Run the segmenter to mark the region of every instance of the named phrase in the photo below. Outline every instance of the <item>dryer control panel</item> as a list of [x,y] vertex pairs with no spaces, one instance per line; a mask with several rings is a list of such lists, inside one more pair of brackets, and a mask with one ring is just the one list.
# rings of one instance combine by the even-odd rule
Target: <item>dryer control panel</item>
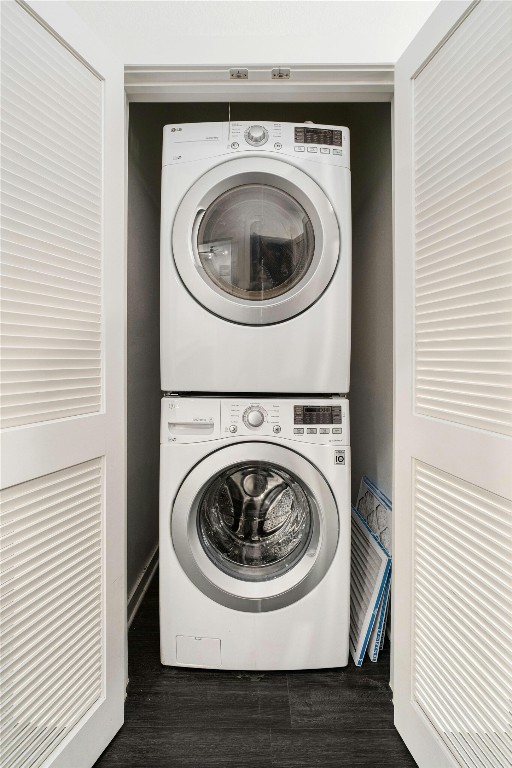
[[310,123],[297,123],[262,121],[233,121],[221,123],[187,123],[164,126],[163,166],[191,161],[196,159],[229,155],[245,154],[257,151],[271,156],[284,155],[298,164],[306,161],[350,168],[350,130],[343,126],[322,125]]
[[207,441],[225,438],[270,438],[289,441],[309,442],[317,444],[350,445],[349,414],[349,404],[347,398],[284,398],[280,399],[260,398],[164,397],[162,401],[162,419],[161,442],[190,442]]

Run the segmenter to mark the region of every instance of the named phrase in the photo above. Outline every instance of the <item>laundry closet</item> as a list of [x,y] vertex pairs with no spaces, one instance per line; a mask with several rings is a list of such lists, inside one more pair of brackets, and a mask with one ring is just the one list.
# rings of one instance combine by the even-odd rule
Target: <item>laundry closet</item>
[[[314,123],[345,126],[350,130],[352,203],[352,321],[350,403],[352,458],[352,497],[355,502],[362,474],[371,477],[388,497],[392,497],[393,381],[393,290],[391,132],[391,106],[389,102],[357,103],[162,103],[131,102],[129,109],[128,168],[128,230],[127,253],[128,292],[128,591],[133,590],[137,578],[153,552],[158,536],[158,476],[160,421],[159,319],[160,273],[160,202],[163,126],[176,123],[242,121],[272,121],[300,123],[310,120]],[[311,336],[326,334],[327,329],[311,327]],[[237,366],[236,353],[233,349],[233,368]],[[304,391],[297,381],[297,390]]]
[[6,545],[1,565],[7,680],[6,740],[11,764],[90,767],[124,724],[126,683],[126,614],[132,620],[158,563],[160,383],[160,192],[163,125],[185,123],[263,121],[347,126],[351,133],[352,297],[350,406],[353,498],[364,473],[394,502],[392,664],[394,725],[421,767],[509,765],[512,759],[510,734],[512,534],[511,438],[512,432],[512,309],[510,201],[512,71],[510,3],[442,0],[434,10],[419,3],[372,3],[371,22],[364,3],[271,3],[266,17],[258,3],[76,3],[89,20],[76,14],[69,3],[3,2],[2,7],[2,206],[3,210],[2,321],[6,328],[2,359],[2,507]]

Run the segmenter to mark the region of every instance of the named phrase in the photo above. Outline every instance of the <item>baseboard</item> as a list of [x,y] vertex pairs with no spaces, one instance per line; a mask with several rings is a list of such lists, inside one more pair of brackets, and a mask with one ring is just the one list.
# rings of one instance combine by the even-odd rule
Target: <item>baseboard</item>
[[158,544],[142,573],[136,585],[128,599],[127,612],[127,618],[128,628],[131,625],[146,592],[156,571],[159,561],[158,554],[159,556]]

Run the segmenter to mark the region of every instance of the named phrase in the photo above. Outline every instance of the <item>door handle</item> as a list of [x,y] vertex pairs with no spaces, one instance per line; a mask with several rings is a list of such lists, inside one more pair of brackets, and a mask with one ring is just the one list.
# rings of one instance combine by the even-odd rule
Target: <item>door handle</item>
[[198,269],[204,269],[199,256],[198,239],[198,234],[199,228],[206,211],[205,209],[199,209],[196,214],[193,224],[192,229],[192,251],[195,263]]

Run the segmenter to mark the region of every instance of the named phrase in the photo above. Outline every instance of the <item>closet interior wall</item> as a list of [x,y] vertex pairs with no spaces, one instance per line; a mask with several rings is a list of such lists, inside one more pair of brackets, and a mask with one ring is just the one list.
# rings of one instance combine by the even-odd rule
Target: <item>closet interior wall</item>
[[[347,126],[351,132],[352,203],[353,228],[353,285],[351,387],[352,493],[355,502],[361,474],[367,474],[391,498],[392,484],[393,386],[393,283],[391,140],[391,105],[387,103],[358,103],[231,103],[231,119],[235,120],[312,122]],[[162,129],[167,123],[221,121],[228,120],[228,103],[133,103],[129,107],[128,179],[128,580],[128,595],[133,591],[158,543],[158,493],[160,393],[159,354],[159,236]],[[323,334],[322,328],[311,328],[311,333]]]

